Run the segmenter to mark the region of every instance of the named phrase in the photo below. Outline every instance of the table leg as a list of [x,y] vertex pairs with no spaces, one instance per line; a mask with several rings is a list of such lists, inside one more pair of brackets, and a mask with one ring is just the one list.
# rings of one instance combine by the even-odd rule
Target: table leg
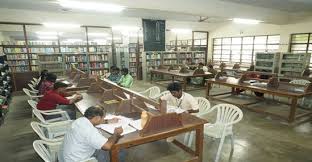
[[111,148],[110,155],[110,162],[119,162],[119,149],[117,148],[113,148],[112,150]]
[[151,84],[153,80],[153,75],[155,74],[151,73],[151,78],[150,76],[151,82],[150,80]]
[[202,162],[203,160],[203,146],[204,140],[203,142],[204,136],[203,132],[204,130],[204,125],[201,125],[200,127],[196,129],[196,140],[195,155],[198,156],[198,162]]
[[186,91],[187,82],[187,78],[185,77],[183,77],[183,90]]
[[176,81],[175,80],[174,76],[172,76],[172,82]]
[[291,102],[290,113],[288,119],[289,123],[290,123],[294,122],[296,114],[297,102],[298,99],[296,98],[292,98]]
[[207,82],[206,89],[206,98],[208,98],[210,94],[211,83]]

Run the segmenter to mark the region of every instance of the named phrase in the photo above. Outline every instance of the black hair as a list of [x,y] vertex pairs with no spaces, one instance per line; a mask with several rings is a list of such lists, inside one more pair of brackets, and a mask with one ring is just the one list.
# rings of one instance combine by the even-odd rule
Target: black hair
[[123,68],[122,67],[121,72],[124,72],[128,74],[128,68]]
[[57,78],[57,76],[56,75],[52,73],[48,73],[46,77],[46,80],[53,82],[55,82]]
[[170,83],[167,87],[167,90],[171,92],[174,91],[178,91],[182,90],[182,87],[180,83],[178,82],[174,82]]
[[110,70],[112,70],[116,68],[118,68],[114,65],[110,67]]
[[115,70],[119,72],[120,70],[120,68],[116,67]]
[[199,63],[197,64],[203,66],[205,65],[201,62]]
[[84,116],[85,117],[89,119],[93,119],[91,118],[98,116],[103,117],[105,114],[104,110],[100,107],[92,106],[90,107],[85,111]]
[[68,87],[68,85],[62,82],[58,82],[54,83],[54,88],[53,86],[54,90],[55,90],[59,88]]
[[208,65],[209,68],[213,69],[213,65],[209,64],[211,65]]
[[41,71],[40,76],[43,77],[41,76],[46,76],[48,74],[48,70],[46,69],[45,69]]

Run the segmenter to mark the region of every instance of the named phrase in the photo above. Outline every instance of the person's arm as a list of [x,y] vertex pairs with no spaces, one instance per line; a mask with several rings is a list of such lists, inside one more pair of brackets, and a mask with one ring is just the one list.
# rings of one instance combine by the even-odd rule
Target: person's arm
[[130,76],[126,77],[124,78],[126,79],[122,80],[124,81],[119,84],[124,87],[129,87],[131,83],[133,80],[134,79]]
[[103,150],[110,150],[114,144],[118,142],[118,141],[121,137],[121,135],[123,131],[122,127],[117,127],[119,128],[115,128],[114,133],[111,137],[109,137],[107,141],[101,148]]
[[191,109],[187,111],[189,112],[187,113],[198,113],[199,111],[199,106],[197,100],[192,96],[190,96],[189,101],[191,105]]

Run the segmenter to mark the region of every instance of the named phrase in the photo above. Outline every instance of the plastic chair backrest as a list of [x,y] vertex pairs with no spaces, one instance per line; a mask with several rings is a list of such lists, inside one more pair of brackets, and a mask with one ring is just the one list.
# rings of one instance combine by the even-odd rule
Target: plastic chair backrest
[[217,115],[216,124],[223,124],[227,126],[228,125],[232,125],[238,122],[243,118],[243,114],[241,110],[237,106],[229,104],[217,104],[219,105],[215,105],[212,109],[217,109]]
[[28,85],[31,89],[33,91],[39,91],[35,89],[32,84],[28,83]]
[[157,98],[155,97],[159,96],[160,92],[160,88],[156,86],[152,86],[154,87],[151,87],[148,89],[149,93],[149,97],[152,98]]
[[48,123],[44,118],[40,111],[38,109],[34,109],[32,110],[34,115],[43,123]]
[[170,91],[165,91],[161,92],[158,96],[158,98],[162,98],[161,97],[166,95],[171,94]]
[[49,139],[45,133],[46,128],[45,130],[44,125],[37,122],[31,122],[31,126],[32,128],[40,138],[41,139],[45,141],[49,141]]
[[33,143],[33,145],[34,149],[39,156],[46,162],[56,162],[57,160],[58,154],[61,146],[61,142],[53,142],[53,143],[41,140],[35,140]]
[[27,96],[32,97],[32,95],[30,93],[29,89],[25,88],[23,88],[23,91]]
[[298,79],[300,80],[293,80],[288,83],[294,84],[303,85],[305,85],[311,83],[310,81],[302,79]]
[[196,101],[197,100],[199,107],[199,111],[198,115],[203,114],[205,114],[211,112],[213,110],[210,103],[206,98],[202,97],[195,97]]
[[34,81],[32,80],[30,81],[33,86],[36,86],[38,84]]
[[28,100],[29,105],[34,109],[37,109],[37,105],[38,103],[36,101],[32,100]]

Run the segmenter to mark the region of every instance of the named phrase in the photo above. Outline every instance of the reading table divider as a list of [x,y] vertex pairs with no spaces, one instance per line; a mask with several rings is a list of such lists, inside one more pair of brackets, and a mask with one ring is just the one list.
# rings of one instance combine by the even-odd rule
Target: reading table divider
[[[136,113],[136,117],[140,117],[141,111],[147,111],[149,117],[145,125],[142,130],[126,135],[115,144],[111,150],[111,162],[118,162],[118,153],[120,149],[147,143],[163,139],[191,131],[196,131],[196,144],[195,151],[181,143],[175,140],[173,143],[192,155],[194,159],[198,159],[199,162],[202,162],[203,152],[203,126],[207,121],[188,114],[166,113],[167,106],[166,101],[160,100],[156,101],[148,98],[136,92],[126,88],[121,87],[114,83],[108,80],[103,80],[96,76],[96,79],[92,76],[85,75],[85,73],[72,67],[72,70],[67,73],[68,78],[77,78],[78,83],[83,82],[91,86],[84,86],[83,88],[88,90],[83,94],[89,101],[74,103],[81,113],[88,107],[96,104],[121,114],[130,114]],[[119,102],[106,105],[105,101],[115,100]],[[146,104],[154,106],[157,110],[150,110]],[[182,124],[186,122],[186,125]]]

